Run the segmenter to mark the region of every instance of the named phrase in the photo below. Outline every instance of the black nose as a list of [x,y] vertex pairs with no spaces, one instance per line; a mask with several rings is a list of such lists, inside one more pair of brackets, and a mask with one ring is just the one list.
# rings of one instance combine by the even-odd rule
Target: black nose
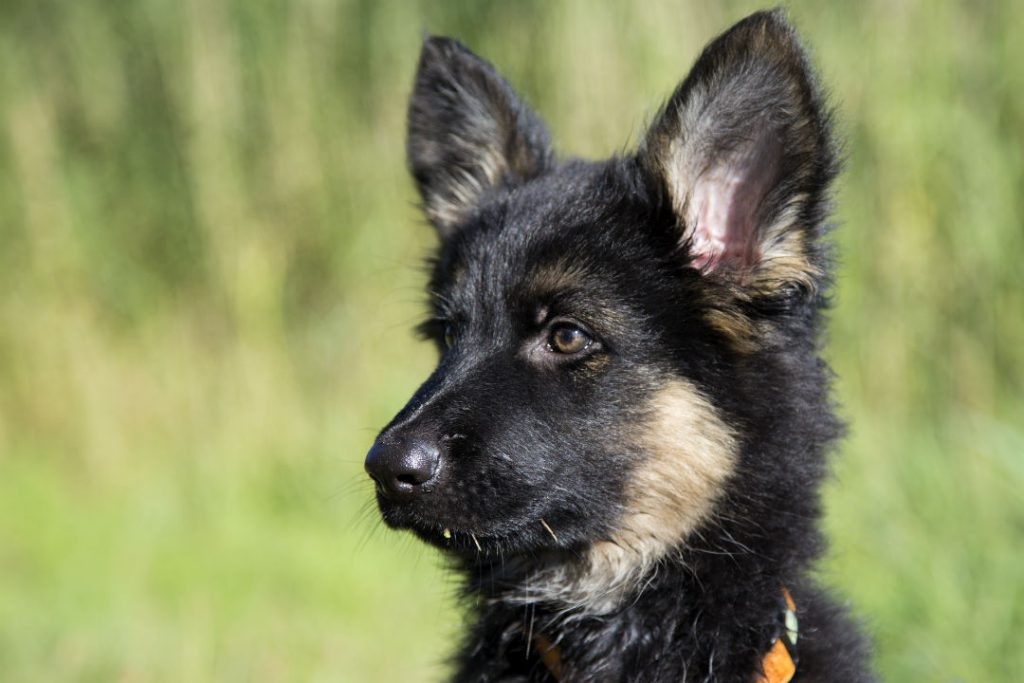
[[416,437],[404,438],[390,437],[386,439],[378,439],[368,453],[365,462],[365,470],[378,485],[381,492],[388,498],[395,500],[409,500],[419,493],[422,486],[432,480],[436,474],[440,463],[441,456],[439,447],[435,442]]

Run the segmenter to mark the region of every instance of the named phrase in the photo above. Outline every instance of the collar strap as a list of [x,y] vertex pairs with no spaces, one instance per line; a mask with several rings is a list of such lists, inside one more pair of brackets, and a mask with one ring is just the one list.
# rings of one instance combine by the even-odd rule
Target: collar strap
[[799,625],[796,613],[796,605],[788,589],[782,588],[785,605],[779,617],[776,633],[773,637],[769,651],[762,660],[762,675],[757,679],[757,683],[789,683],[795,675],[798,659],[796,647],[799,634]]
[[[784,608],[779,614],[777,628],[769,649],[761,663],[762,675],[757,679],[757,683],[790,683],[795,674],[798,660],[796,646],[799,633],[799,626],[796,614],[796,605],[788,589],[783,587]],[[535,633],[532,639],[532,644],[550,674],[557,682],[562,679],[562,660],[560,648],[542,633]]]

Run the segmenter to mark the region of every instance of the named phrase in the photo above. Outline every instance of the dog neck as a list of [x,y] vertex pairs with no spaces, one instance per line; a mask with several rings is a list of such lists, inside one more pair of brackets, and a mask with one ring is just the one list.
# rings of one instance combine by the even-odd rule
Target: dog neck
[[[781,601],[777,619],[776,629],[769,646],[761,661],[761,671],[755,683],[789,683],[795,675],[799,658],[797,647],[799,632],[799,621],[796,614],[797,608],[789,589],[783,588]],[[548,673],[557,681],[561,681],[568,676],[563,663],[562,650],[544,632],[538,632],[527,635],[527,645],[536,652]]]

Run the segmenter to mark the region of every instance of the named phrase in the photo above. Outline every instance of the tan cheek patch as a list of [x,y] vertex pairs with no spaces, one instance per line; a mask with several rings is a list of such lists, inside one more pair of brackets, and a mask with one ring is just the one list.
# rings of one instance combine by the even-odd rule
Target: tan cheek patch
[[688,535],[712,514],[713,507],[735,467],[737,459],[736,437],[711,404],[689,381],[678,379],[667,384],[651,399],[649,416],[641,428],[638,447],[647,457],[636,465],[628,489],[623,515],[610,538],[594,544],[580,562],[534,576],[521,597],[526,601],[539,599],[559,602],[592,614],[606,613],[615,609],[625,595],[639,587],[657,562],[682,544]]
[[710,515],[713,505],[734,469],[737,458],[735,436],[711,405],[688,380],[674,380],[651,400],[651,415],[640,441],[647,454],[646,460],[638,465],[632,477],[624,516],[611,540],[594,546],[594,553],[615,557],[621,549],[626,551],[626,562],[645,567],[660,558],[680,543]]

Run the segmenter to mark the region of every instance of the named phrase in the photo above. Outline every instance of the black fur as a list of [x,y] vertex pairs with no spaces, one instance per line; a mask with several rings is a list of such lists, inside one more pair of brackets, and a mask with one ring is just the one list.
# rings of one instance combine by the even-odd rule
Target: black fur
[[[838,168],[827,110],[803,51],[781,13],[755,13],[711,43],[656,119],[638,153],[601,162],[555,161],[543,125],[492,67],[450,39],[430,38],[425,42],[409,112],[409,162],[428,217],[442,236],[429,287],[433,314],[421,329],[441,350],[438,368],[379,437],[367,460],[385,521],[443,549],[466,578],[465,593],[474,617],[456,662],[456,681],[540,681],[552,678],[538,651],[538,635],[558,645],[564,681],[754,681],[775,633],[783,586],[795,597],[801,626],[796,681],[872,681],[865,642],[852,622],[808,574],[823,548],[818,490],[830,450],[841,431],[829,398],[829,370],[818,356],[830,267],[825,237],[830,187]],[[594,548],[609,550],[627,570],[614,581],[601,580]],[[695,525],[673,518],[692,494]],[[703,424],[717,440],[705,441],[686,424]],[[629,521],[637,516],[655,530],[641,535]],[[681,428],[667,427],[663,415],[679,415]],[[679,465],[666,468],[665,453],[679,454]],[[727,477],[715,478],[714,466],[728,467]],[[678,526],[680,533],[666,544],[664,534]],[[665,408],[666,390],[680,400]]]

